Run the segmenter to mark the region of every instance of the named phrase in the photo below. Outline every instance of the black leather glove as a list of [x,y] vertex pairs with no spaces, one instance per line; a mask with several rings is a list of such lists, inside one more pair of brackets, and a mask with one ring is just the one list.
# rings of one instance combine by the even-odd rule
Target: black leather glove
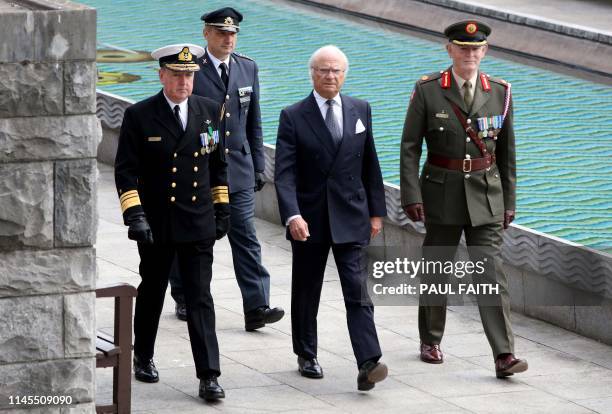
[[256,172],[255,175],[255,184],[254,191],[257,192],[261,190],[264,186],[266,183],[264,178],[264,174],[260,172]]
[[218,203],[214,205],[215,211],[216,236],[216,240],[219,240],[225,236],[228,232],[230,228],[230,209],[229,204],[225,203]]
[[153,238],[151,229],[146,219],[145,213],[136,213],[128,217],[126,221],[129,227],[128,232],[128,238],[135,241],[147,244],[153,244]]

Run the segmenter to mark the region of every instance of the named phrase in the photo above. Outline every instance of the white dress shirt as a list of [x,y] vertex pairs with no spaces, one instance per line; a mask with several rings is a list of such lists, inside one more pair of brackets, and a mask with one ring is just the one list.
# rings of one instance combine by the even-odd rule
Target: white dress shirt
[[[230,56],[228,55],[226,59],[222,61],[217,58],[206,48],[206,51],[213,65],[216,69],[219,76],[220,78],[221,76],[221,70],[220,66],[221,62],[226,64],[228,69],[227,70],[229,71]],[[228,75],[229,77],[229,73],[228,71]]]
[[170,106],[172,112],[174,115],[174,107],[179,104],[179,115],[184,131],[186,127],[188,119],[188,99],[186,99],[180,103],[176,103],[171,100],[167,97],[165,93],[164,92],[164,96]]

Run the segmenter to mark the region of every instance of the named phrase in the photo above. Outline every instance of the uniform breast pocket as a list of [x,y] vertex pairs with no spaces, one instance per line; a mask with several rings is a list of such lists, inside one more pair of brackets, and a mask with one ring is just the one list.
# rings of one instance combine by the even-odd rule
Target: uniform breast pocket
[[248,86],[244,87],[238,89],[240,108],[240,112],[241,116],[247,116],[249,109],[252,97],[252,86]]

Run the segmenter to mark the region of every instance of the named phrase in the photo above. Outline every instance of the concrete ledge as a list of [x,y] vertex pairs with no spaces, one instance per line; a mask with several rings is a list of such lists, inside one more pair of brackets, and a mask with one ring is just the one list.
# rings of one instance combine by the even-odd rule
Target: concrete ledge
[[295,2],[383,23],[410,30],[421,32],[444,39],[443,30],[449,24],[475,16],[492,27],[493,31],[489,39],[491,48],[518,55],[550,62],[555,62],[608,77],[612,76],[612,33],[595,33],[582,28],[569,26],[528,16],[512,14],[453,0],[381,0],[374,2],[367,0],[288,0]]

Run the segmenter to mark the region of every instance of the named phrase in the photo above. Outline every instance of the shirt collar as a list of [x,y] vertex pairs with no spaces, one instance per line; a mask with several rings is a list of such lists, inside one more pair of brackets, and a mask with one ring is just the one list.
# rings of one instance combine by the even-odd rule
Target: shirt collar
[[218,69],[219,66],[222,62],[225,63],[229,69],[230,57],[228,54],[228,57],[224,60],[223,61],[214,56],[208,49],[207,47],[206,49],[206,53],[207,53],[215,68]]
[[[454,78],[457,83],[458,89],[462,90],[464,84],[467,80],[460,77],[455,71],[453,67],[452,69],[452,73]],[[469,80],[472,86],[472,88],[475,88],[477,76],[478,76],[478,72],[476,72]]]
[[[315,90],[313,90],[313,94],[316,100],[318,106],[321,108],[325,105],[328,99],[323,97]],[[340,96],[340,94],[337,94],[333,99],[338,107],[341,108],[342,106],[342,102]]]
[[172,111],[174,111],[174,107],[175,105],[179,105],[180,111],[180,113],[184,115],[187,114],[188,100],[189,99],[185,99],[183,102],[179,103],[174,102],[168,98],[164,91],[164,96]]

